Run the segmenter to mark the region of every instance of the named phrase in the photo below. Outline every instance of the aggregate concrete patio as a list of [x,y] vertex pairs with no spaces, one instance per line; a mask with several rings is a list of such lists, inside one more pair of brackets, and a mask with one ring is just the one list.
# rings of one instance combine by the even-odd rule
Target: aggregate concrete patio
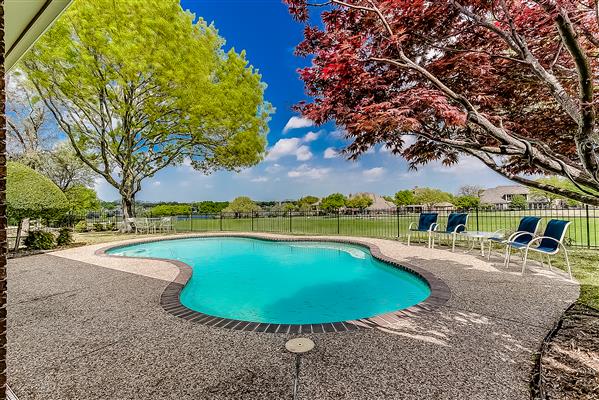
[[[8,374],[10,386],[21,400],[36,399],[291,399],[293,386],[294,358],[283,349],[285,341],[294,335],[234,331],[197,324],[172,316],[160,307],[159,301],[164,288],[178,275],[178,268],[168,262],[113,258],[94,254],[104,243],[9,261],[8,332]],[[476,255],[405,245],[389,240],[360,238],[360,241],[377,245],[384,255],[432,272],[449,286],[452,295],[445,304],[429,311],[403,318],[388,328],[306,335],[315,341],[317,348],[303,357],[299,390],[299,399],[529,399],[528,388],[533,357],[545,335],[567,306],[578,297],[579,287],[560,272],[552,272],[534,266],[522,277],[516,264],[505,270],[498,256],[489,263]],[[288,236],[257,234],[253,236],[284,238]]]

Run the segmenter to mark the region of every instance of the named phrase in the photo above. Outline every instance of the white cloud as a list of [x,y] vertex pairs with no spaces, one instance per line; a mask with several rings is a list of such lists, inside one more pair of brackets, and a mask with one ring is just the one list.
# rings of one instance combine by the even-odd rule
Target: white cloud
[[295,129],[306,128],[311,127],[315,125],[314,122],[308,119],[300,117],[292,116],[289,120],[285,126],[282,133],[286,133],[291,130]]
[[327,159],[337,158],[339,155],[338,151],[335,149],[331,147],[328,147],[324,152],[324,158]]
[[251,179],[250,181],[252,182],[261,183],[269,181],[269,178],[267,177],[259,176],[261,177],[256,177]]
[[155,181],[151,184],[154,186],[160,186],[161,184],[161,182],[159,181]]
[[312,142],[318,139],[322,131],[315,132],[311,131],[310,131],[303,137],[303,141],[306,142]]
[[298,161],[306,161],[311,159],[313,155],[309,147],[305,145],[302,145],[302,139],[298,138],[290,138],[288,139],[281,139],[275,143],[275,145],[270,149],[266,158],[267,161],[275,161],[287,156],[295,156]]
[[277,163],[275,163],[265,168],[265,170],[266,172],[272,174],[280,171],[285,168],[283,167]]
[[391,149],[389,149],[386,145],[382,145],[379,149],[379,153],[391,153]]
[[288,177],[293,178],[301,178],[320,179],[324,178],[330,172],[330,168],[313,168],[306,164],[303,164],[293,170],[288,172]]
[[363,171],[362,173],[364,177],[368,180],[372,181],[380,179],[385,173],[387,171],[382,167],[376,167]]
[[483,170],[486,170],[487,168],[482,162],[477,159],[473,157],[463,157],[459,159],[458,163],[450,166],[446,166],[439,162],[431,163],[432,170],[438,173],[449,174],[476,174]]

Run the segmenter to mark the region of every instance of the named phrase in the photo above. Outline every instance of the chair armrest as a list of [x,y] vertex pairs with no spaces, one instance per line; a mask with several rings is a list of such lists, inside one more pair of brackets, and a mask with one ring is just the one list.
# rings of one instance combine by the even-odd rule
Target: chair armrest
[[528,235],[530,235],[533,239],[535,236],[533,233],[525,231],[518,231],[513,233],[508,237],[507,242],[512,242],[517,238],[521,236]]
[[455,234],[459,233],[458,230],[460,227],[464,227],[464,231],[466,231],[466,225],[462,224],[458,224],[454,229],[452,233]]
[[433,222],[430,226],[428,231],[432,232],[436,231],[439,225],[440,224],[434,223]]
[[413,226],[417,223],[414,222],[411,222],[408,229],[411,230],[412,230]]

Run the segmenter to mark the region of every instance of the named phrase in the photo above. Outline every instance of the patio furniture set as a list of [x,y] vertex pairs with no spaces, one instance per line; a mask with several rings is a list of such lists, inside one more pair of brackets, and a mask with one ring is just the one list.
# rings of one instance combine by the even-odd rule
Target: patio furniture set
[[161,217],[159,218],[129,218],[125,219],[125,223],[129,224],[134,230],[136,234],[150,233],[169,232],[176,232],[172,217]]
[[563,220],[552,219],[547,224],[543,235],[539,236],[537,234],[541,221],[540,217],[531,216],[523,217],[520,221],[517,230],[506,238],[506,232],[502,229],[493,232],[477,231],[467,231],[468,213],[452,213],[448,216],[445,228],[437,223],[438,213],[421,213],[418,223],[410,223],[407,242],[409,247],[412,234],[417,233],[426,233],[428,237],[427,248],[434,248],[436,237],[440,240],[444,237],[451,241],[451,250],[455,251],[456,238],[464,238],[472,243],[468,252],[472,251],[477,240],[480,244],[481,255],[485,257],[485,245],[489,245],[487,258],[490,260],[492,250],[495,245],[505,247],[504,266],[508,266],[511,260],[512,250],[520,251],[523,255],[522,274],[524,274],[530,251],[542,254],[541,264],[544,264],[543,259],[545,257],[551,270],[551,256],[563,251],[570,279],[572,279],[572,275],[566,247],[563,242],[568,228],[571,222]]

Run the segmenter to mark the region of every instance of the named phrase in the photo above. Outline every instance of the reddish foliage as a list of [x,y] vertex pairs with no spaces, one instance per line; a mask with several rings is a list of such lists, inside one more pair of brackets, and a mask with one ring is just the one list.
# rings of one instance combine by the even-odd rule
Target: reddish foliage
[[[321,13],[323,28],[306,25],[304,41],[297,46],[297,55],[314,57],[312,66],[298,71],[313,101],[296,106],[303,115],[319,124],[331,121],[344,128],[352,141],[347,150],[351,157],[357,157],[377,143],[383,143],[416,166],[437,159],[453,164],[459,152],[481,157],[479,152],[484,146],[509,149],[500,154],[491,152],[492,158],[502,157],[497,169],[506,175],[526,173],[552,173],[569,175],[551,165],[551,158],[560,160],[582,176],[576,182],[587,187],[599,187],[592,159],[585,161],[580,145],[592,139],[592,134],[581,134],[581,124],[555,95],[547,79],[531,66],[532,59],[559,83],[569,98],[573,99],[581,118],[579,74],[573,57],[558,28],[560,16],[567,15],[576,33],[576,40],[593,72],[592,92],[596,78],[599,31],[592,1],[465,0],[460,3],[455,1],[391,0],[349,0],[345,3],[333,0]],[[418,70],[406,66],[406,59],[423,68],[472,106],[475,111],[516,142],[504,141],[484,127],[463,102],[451,96]],[[293,16],[299,21],[309,24],[307,0],[284,0]],[[511,40],[522,40],[529,55],[511,47],[504,34]],[[406,134],[417,134],[418,141],[404,149],[402,136]],[[521,142],[535,150],[512,150]],[[392,33],[391,35],[376,11],[380,12]],[[548,155],[548,159],[540,162],[537,153]]]

